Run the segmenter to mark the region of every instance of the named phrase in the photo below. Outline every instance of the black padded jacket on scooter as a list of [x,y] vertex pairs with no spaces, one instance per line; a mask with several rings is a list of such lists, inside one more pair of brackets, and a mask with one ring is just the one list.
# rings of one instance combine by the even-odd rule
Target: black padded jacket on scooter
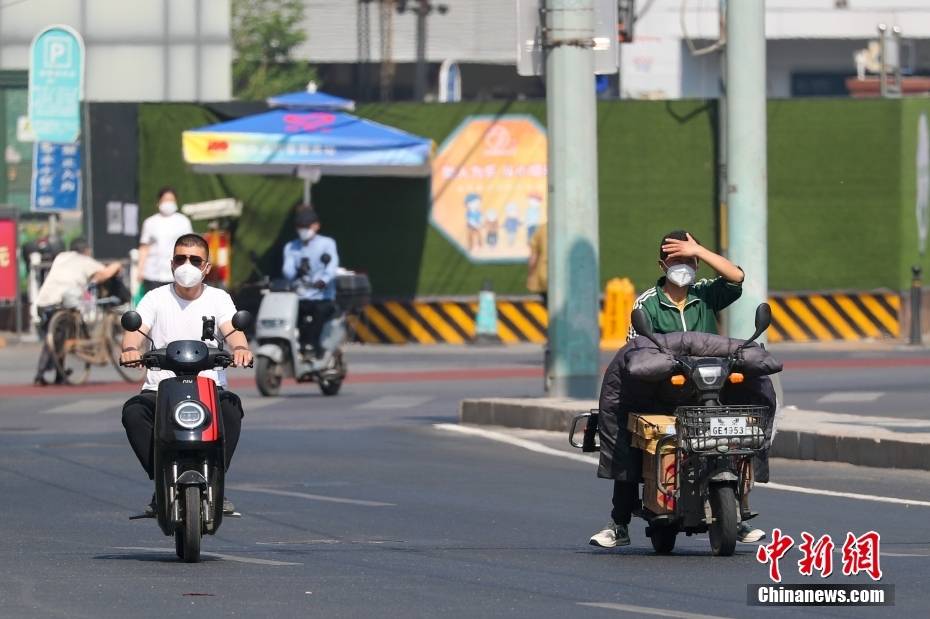
[[[644,336],[638,336],[619,349],[604,374],[599,401],[598,429],[601,448],[597,477],[637,483],[641,478],[642,451],[631,446],[631,437],[627,427],[629,413],[670,413],[680,403],[667,398],[669,390],[662,387],[677,370],[674,356],[725,356],[736,350],[745,341],[707,333],[679,332],[654,336],[671,353],[660,350]],[[721,394],[721,404],[751,404],[768,406],[774,415],[775,408],[775,392],[768,375],[781,371],[782,366],[768,351],[754,343],[742,350],[735,371],[740,371],[747,378],[742,384],[728,384]],[[755,463],[756,481],[764,482],[768,480],[767,458]],[[767,433],[771,433],[772,420],[768,419]]]

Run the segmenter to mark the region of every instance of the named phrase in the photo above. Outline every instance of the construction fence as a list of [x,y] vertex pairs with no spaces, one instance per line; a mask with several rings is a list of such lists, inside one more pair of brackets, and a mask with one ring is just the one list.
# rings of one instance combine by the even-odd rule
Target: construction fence
[[[852,341],[900,337],[901,296],[889,291],[866,292],[774,293],[769,300],[772,310],[772,325],[767,334],[770,342],[807,342]],[[474,338],[478,305],[477,298],[422,299],[420,300],[379,302],[366,307],[361,316],[352,319],[357,340],[364,343],[399,344],[466,344]],[[537,297],[497,297],[497,332],[503,344],[523,343],[545,343],[548,321],[547,309]],[[604,346],[608,348],[623,344],[618,334],[625,333],[630,313],[621,305],[611,317],[602,312],[601,319]]]

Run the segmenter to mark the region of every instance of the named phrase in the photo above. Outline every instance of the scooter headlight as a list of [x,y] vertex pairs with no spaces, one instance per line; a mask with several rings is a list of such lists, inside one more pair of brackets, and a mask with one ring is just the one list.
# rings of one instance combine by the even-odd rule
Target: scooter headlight
[[207,416],[207,412],[203,405],[198,402],[192,401],[186,401],[177,405],[174,412],[174,418],[177,425],[188,430],[193,429],[203,424]]

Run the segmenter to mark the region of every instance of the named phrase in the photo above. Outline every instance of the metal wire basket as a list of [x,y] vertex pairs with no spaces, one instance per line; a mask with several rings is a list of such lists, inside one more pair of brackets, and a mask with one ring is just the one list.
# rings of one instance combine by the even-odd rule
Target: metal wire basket
[[678,441],[680,448],[689,453],[712,453],[716,455],[732,455],[747,454],[763,449],[767,438],[769,411],[767,406],[743,405],[726,406],[681,406],[676,409]]

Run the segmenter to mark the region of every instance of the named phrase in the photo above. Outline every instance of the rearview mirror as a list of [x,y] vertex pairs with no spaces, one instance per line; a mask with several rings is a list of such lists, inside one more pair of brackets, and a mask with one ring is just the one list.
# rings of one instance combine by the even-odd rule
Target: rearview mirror
[[665,347],[657,340],[653,331],[650,319],[644,310],[637,308],[632,311],[631,316],[631,324],[636,333],[645,337],[649,340],[661,351],[666,351]]
[[757,307],[755,315],[755,331],[752,335],[739,349],[743,349],[753,342],[765,332],[771,324],[772,317],[771,308],[767,303],[762,303]]
[[235,313],[231,321],[234,328],[239,331],[243,331],[251,324],[252,318],[251,314],[245,310],[240,310]]
[[124,330],[131,332],[138,331],[142,325],[142,320],[140,315],[138,312],[130,310],[124,313],[121,317],[121,325]]
[[760,334],[766,331],[771,324],[772,317],[771,308],[768,303],[762,303],[757,308],[755,314],[755,329]]
[[631,317],[631,321],[633,328],[638,334],[643,335],[651,339],[653,332],[649,318],[644,310],[637,308],[632,311]]

